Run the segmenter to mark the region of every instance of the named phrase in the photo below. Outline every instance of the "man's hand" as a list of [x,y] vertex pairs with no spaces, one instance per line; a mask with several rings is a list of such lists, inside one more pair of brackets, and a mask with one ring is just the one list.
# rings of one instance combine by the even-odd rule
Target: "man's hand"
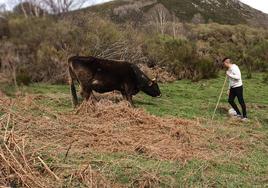
[[229,78],[230,77],[229,74],[231,74],[227,71],[226,70],[226,74]]

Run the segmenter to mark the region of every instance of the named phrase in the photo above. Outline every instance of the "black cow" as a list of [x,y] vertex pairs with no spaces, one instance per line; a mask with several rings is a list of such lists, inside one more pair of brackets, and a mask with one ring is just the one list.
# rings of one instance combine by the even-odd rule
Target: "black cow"
[[136,94],[141,91],[153,97],[160,97],[161,93],[155,79],[151,80],[135,65],[127,62],[104,59],[94,57],[90,56],[89,57],[81,56],[74,56],[68,59],[69,66],[70,80],[70,86],[73,100],[73,104],[75,107],[78,103],[75,86],[74,85],[75,79],[80,84],[81,90],[80,94],[84,99],[88,100],[91,96],[93,91],[97,92],[102,93],[108,92],[116,90],[120,91],[123,96],[123,98],[130,102],[133,106],[132,96]]

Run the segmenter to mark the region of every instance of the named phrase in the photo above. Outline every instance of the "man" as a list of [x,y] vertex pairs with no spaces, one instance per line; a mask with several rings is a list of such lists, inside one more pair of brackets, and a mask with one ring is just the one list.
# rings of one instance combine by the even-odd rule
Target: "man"
[[[240,69],[239,68],[236,64],[232,64],[230,58],[224,58],[222,62],[223,62],[224,66],[228,69],[226,73],[229,79],[229,88],[227,93],[229,96],[229,97],[228,101],[237,114],[236,116],[240,118],[244,121],[248,120],[247,119],[247,114],[246,107],[243,96],[243,86]],[[235,102],[234,103],[235,97],[237,97],[240,104],[242,108],[242,115],[237,106]]]

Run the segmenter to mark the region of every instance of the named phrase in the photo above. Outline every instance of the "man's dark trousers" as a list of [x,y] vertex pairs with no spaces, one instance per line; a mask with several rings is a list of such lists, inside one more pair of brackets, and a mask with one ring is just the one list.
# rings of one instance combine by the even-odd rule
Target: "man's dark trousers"
[[247,116],[246,106],[245,104],[243,96],[243,86],[238,87],[232,88],[230,90],[229,97],[228,101],[233,108],[237,113],[238,115],[242,115],[241,114],[237,106],[234,101],[235,99],[235,97],[237,97],[240,104],[242,108],[243,116],[245,119]]

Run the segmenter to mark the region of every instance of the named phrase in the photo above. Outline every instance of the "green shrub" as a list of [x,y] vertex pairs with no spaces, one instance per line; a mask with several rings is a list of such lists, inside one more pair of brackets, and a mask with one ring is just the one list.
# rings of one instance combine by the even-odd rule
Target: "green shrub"
[[249,57],[250,55],[249,63],[253,68],[255,70],[264,72],[268,70],[268,41],[264,40],[266,41],[261,41],[260,43],[256,44],[250,49],[248,51]]
[[264,76],[263,81],[264,83],[268,84],[268,74],[267,72]]
[[[80,11],[60,17],[53,16],[35,17],[26,17],[16,14],[10,14],[8,26],[10,31],[9,38],[5,39],[14,46],[13,56],[20,61],[17,66],[19,71],[21,67],[27,67],[31,81],[60,82],[64,82],[67,76],[66,67],[67,58],[73,55],[90,55],[113,59],[124,59],[131,62],[138,63],[146,63],[150,66],[158,65],[175,74],[178,79],[182,79],[187,78],[195,81],[204,78],[216,77],[218,69],[214,64],[214,60],[222,58],[226,56],[231,57],[236,64],[243,65],[247,72],[250,78],[252,71],[267,71],[268,53],[267,31],[262,29],[239,25],[234,26],[228,25],[222,25],[213,23],[209,24],[180,24],[178,31],[178,35],[158,35],[154,32],[149,32],[148,27],[153,27],[148,25],[135,28],[130,24],[116,24],[108,19],[86,11]],[[1,42],[1,23],[0,26],[0,45],[3,40]],[[6,52],[0,52],[1,55]]]
[[10,33],[8,21],[6,18],[0,16],[0,39],[6,37],[8,37]]
[[213,77],[217,75],[218,70],[214,64],[214,62],[211,58],[207,57],[203,57],[198,54],[196,46],[193,42],[183,39],[175,39],[168,36],[160,36],[152,40],[148,41],[147,44],[148,55],[157,62],[161,62],[160,66],[166,66],[168,70],[175,74],[178,79],[182,79],[186,78],[195,81],[205,78],[209,78]]
[[25,85],[27,86],[31,83],[31,79],[30,75],[25,72],[20,72],[22,73],[18,73],[16,77],[17,83],[19,85]]

